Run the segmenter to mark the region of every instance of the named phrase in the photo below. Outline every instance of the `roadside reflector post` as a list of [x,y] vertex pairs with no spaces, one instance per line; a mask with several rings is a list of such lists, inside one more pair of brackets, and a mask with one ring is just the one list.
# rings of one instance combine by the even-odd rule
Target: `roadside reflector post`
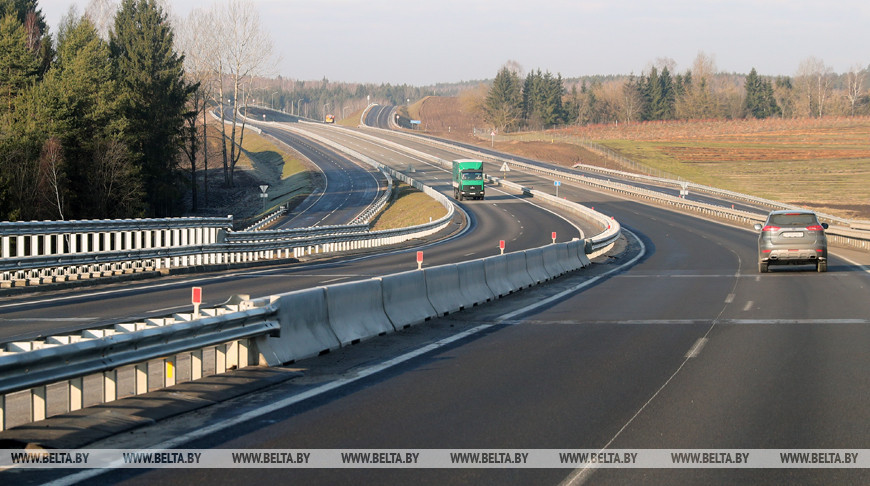
[[504,254],[505,245],[505,241],[504,240],[500,240],[499,243],[500,254]]
[[199,309],[202,302],[202,287],[192,287],[192,303],[194,307],[193,317],[191,318],[195,320],[199,318],[199,313],[200,313]]
[[557,234],[554,230],[551,234],[551,237],[554,244],[555,244],[557,236]]
[[417,251],[416,261],[417,261],[418,270],[422,270],[423,256],[423,251]]

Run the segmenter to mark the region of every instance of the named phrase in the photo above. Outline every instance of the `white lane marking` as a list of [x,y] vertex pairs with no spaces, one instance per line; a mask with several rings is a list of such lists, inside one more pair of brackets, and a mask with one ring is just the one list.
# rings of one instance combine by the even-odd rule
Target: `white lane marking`
[[696,358],[700,353],[703,348],[708,341],[708,338],[703,337],[698,339],[690,349],[685,356],[687,358]]
[[[177,448],[181,445],[220,431],[230,427],[252,421],[262,416],[333,390],[375,374],[412,359],[492,327],[492,324],[484,324],[454,335],[392,359],[360,370],[351,377],[343,377],[298,394],[261,407],[256,408],[244,413],[163,442],[152,447],[159,449],[172,449]],[[116,469],[124,465],[123,459],[107,465],[104,469],[87,470],[47,483],[56,486],[76,484],[99,475],[109,470]]]
[[152,312],[157,313],[161,313],[169,311],[171,311],[179,309],[186,309],[190,308],[190,305],[185,305],[181,306],[175,306],[153,310]]
[[735,297],[735,294],[731,293],[730,293],[726,296],[725,301],[725,303],[728,304],[732,303]]
[[[640,320],[546,320],[522,319],[498,321],[502,324],[552,325],[603,325],[626,326],[653,325],[709,325],[714,323],[712,319],[662,319]],[[716,325],[839,325],[870,324],[870,319],[855,318],[841,319],[782,319],[715,319]]]
[[[249,411],[163,442],[152,447],[158,449],[173,449],[187,443],[236,425],[254,420],[262,416],[333,390],[380,372],[447,345],[491,328],[495,324],[483,324],[458,334],[438,341],[390,360],[359,370],[353,377],[343,377],[299,394]],[[48,483],[49,485],[60,486],[76,484],[95,477],[106,471],[119,468],[124,465],[122,460],[108,465],[102,469],[85,470]],[[600,276],[559,294],[560,297],[585,287],[605,276],[627,268],[642,257],[645,253],[645,246],[634,234],[623,228],[623,231],[629,234],[642,246],[638,256]],[[521,314],[547,304],[552,298],[523,308]],[[512,312],[501,316],[494,320],[498,323],[505,321],[518,313]]]
[[747,301],[743,308],[743,311],[748,311],[753,307],[754,303],[754,302],[750,300],[751,301]]
[[645,246],[639,238],[627,229],[623,228],[623,232],[628,234],[634,238],[640,246],[640,250],[638,254],[629,261],[599,276],[594,277],[577,285],[557,294],[512,312],[503,315],[497,318],[494,322],[501,322],[510,320],[518,316],[529,312],[542,306],[558,300],[591,285],[600,280],[612,274],[625,269],[632,265],[645,255],[646,250]]

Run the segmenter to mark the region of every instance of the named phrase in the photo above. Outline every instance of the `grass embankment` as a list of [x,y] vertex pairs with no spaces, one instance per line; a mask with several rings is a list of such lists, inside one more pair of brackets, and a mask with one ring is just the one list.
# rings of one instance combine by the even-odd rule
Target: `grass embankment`
[[[314,190],[314,172],[307,167],[301,156],[285,146],[280,147],[267,138],[256,133],[252,130],[246,128],[242,144],[242,151],[235,169],[247,171],[256,179],[258,184],[269,184],[265,213],[279,205],[286,204],[291,208],[300,202]],[[218,128],[213,125],[210,128],[210,151],[219,157],[221,135]],[[240,139],[237,132],[236,141],[237,146]],[[229,153],[229,141],[226,140],[227,148]]]
[[396,181],[397,185],[394,189],[394,195],[392,200],[387,206],[385,210],[380,213],[372,223],[372,230],[394,229],[422,224],[443,217],[448,212],[442,205],[426,194],[410,186]]
[[638,163],[702,184],[811,208],[820,211],[854,219],[870,219],[870,117],[853,118],[680,122],[627,125],[623,127],[596,127],[580,130],[580,135],[607,147]]
[[[261,182],[270,184],[267,208],[289,203],[292,207],[306,197],[313,189],[315,175],[302,161],[301,157],[278,147],[266,138],[246,130],[243,142],[243,150],[236,168],[252,174]],[[372,223],[372,230],[394,229],[421,224],[440,218],[446,214],[446,209],[426,194],[408,185],[395,181],[393,198]],[[213,157],[218,158],[220,151],[220,134],[215,128],[211,140]]]

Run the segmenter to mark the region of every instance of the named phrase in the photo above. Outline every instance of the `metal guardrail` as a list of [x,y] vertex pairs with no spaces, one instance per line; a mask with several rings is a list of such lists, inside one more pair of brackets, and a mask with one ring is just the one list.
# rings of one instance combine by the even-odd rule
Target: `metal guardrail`
[[[64,235],[80,252],[54,251],[46,255],[0,258],[0,286],[27,285],[92,278],[127,273],[184,267],[256,261],[278,257],[295,257],[393,244],[431,234],[447,226],[454,215],[454,206],[448,198],[402,174],[359,154],[355,154],[384,173],[392,186],[392,178],[398,178],[433,197],[447,209],[447,214],[438,220],[407,228],[371,232],[366,225],[359,224],[280,231],[256,231],[230,232],[232,217],[192,219],[210,227],[211,233],[187,235],[200,229],[183,227],[176,220],[136,220],[132,223],[124,222],[116,226],[114,221],[92,222],[86,227],[98,233]],[[378,201],[363,212],[368,220],[389,201],[389,189]],[[8,236],[0,234],[2,241],[9,243],[9,239],[40,241],[52,235]],[[71,222],[45,222],[45,227],[78,228]],[[33,230],[40,228],[40,223],[31,223],[27,228]],[[137,227],[146,228],[138,232],[131,231]],[[58,244],[64,251],[70,247]],[[226,225],[217,231],[220,224]]]
[[275,307],[262,307],[223,316],[218,316],[161,326],[151,326],[132,332],[117,333],[101,338],[84,340],[67,344],[46,344],[37,350],[0,355],[0,390],[6,394],[122,367],[219,344],[266,335],[278,335],[281,326],[274,319]]
[[[344,153],[352,158],[363,162],[380,171],[384,176],[387,181],[387,188],[381,196],[352,220],[351,224],[367,223],[384,208],[391,198],[393,189],[392,171],[386,166],[366,156],[333,141],[307,131],[296,129],[286,126],[281,126],[281,128],[298,133],[304,136],[317,141],[319,143],[331,147],[339,152]],[[262,122],[240,115],[247,120],[270,124],[276,122]],[[268,110],[270,108],[262,107],[257,107]],[[311,122],[299,122],[302,123],[313,123]]]
[[[526,170],[546,174],[555,179],[572,181],[604,191],[621,193],[629,197],[637,197],[661,204],[698,213],[702,215],[736,222],[750,226],[757,222],[765,222],[767,213],[754,213],[693,201],[659,192],[637,188],[631,185],[602,180],[574,173],[528,164],[504,157],[497,157],[490,154],[460,147],[433,139],[399,131],[392,131],[389,133],[433,145],[446,145],[454,149],[463,150],[472,157],[493,161]],[[650,176],[630,173],[593,166],[581,165],[583,169],[591,172],[616,176],[629,179],[690,188],[696,191],[732,198],[775,209],[798,209],[797,207],[757,197],[697,184]],[[845,226],[832,226],[826,230],[830,244],[870,252],[870,231],[863,230],[870,227],[865,221],[853,221],[822,213],[818,213],[821,219]]]
[[285,214],[287,210],[285,205],[281,205],[280,207],[253,224],[243,230],[244,231],[257,231],[267,226]]
[[[69,410],[82,407],[83,376],[102,373],[103,396],[108,400],[117,399],[117,372],[122,367],[135,366],[135,379],[147,381],[147,370],[141,369],[143,363],[155,358],[164,358],[164,366],[174,366],[177,353],[199,353],[200,367],[202,347],[231,342],[237,348],[235,363],[240,367],[248,363],[248,339],[276,334],[282,325],[274,299],[258,302],[241,300],[238,312],[198,319],[190,315],[177,315],[171,319],[152,319],[147,322],[117,325],[96,339],[77,342],[55,338],[28,344],[8,343],[6,352],[0,353],[0,431],[5,427],[6,396],[16,391],[30,390],[32,420],[41,420],[47,414],[46,385],[67,381],[69,392]],[[172,249],[173,255],[189,255],[205,251],[243,251],[260,252],[284,248],[303,242],[307,244],[337,245],[357,241],[361,238],[381,238],[389,242],[400,237],[436,231],[451,221],[455,210],[451,200],[408,176],[387,168],[393,176],[422,190],[448,207],[448,214],[436,221],[404,229],[337,235],[307,236],[294,240],[288,236],[318,230],[259,231],[222,235],[223,241],[236,240],[202,247]],[[584,248],[577,241],[545,247],[528,265],[534,265],[538,274],[546,268],[556,268],[549,278],[560,275],[575,265],[585,266],[589,263],[585,250],[599,250],[613,244],[620,231],[617,223],[581,205],[533,191],[533,195],[600,222],[605,229],[601,234],[587,240]],[[137,382],[134,390],[138,394],[149,390]],[[505,271],[507,266],[494,265],[493,272]],[[411,286],[417,293],[428,286]],[[498,257],[516,259],[516,253]],[[489,280],[478,275],[481,283]],[[487,267],[478,260],[481,270]]]

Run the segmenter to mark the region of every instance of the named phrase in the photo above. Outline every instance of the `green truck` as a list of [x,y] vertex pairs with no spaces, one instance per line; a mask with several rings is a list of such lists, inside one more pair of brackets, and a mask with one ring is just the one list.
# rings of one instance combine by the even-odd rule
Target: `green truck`
[[485,180],[483,172],[483,162],[479,160],[463,159],[453,160],[453,176],[452,183],[454,190],[454,198],[461,201],[466,198],[479,199],[484,199],[485,191],[484,184]]

